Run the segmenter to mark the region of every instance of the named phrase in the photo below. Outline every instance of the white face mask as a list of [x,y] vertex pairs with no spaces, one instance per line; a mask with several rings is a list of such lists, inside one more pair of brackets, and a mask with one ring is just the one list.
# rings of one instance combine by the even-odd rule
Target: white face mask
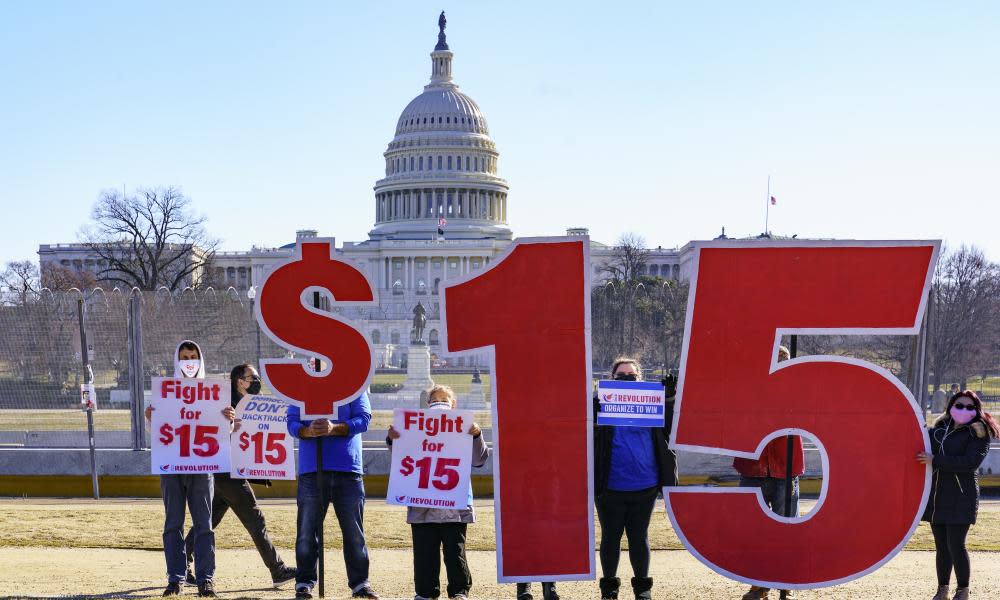
[[201,361],[196,359],[194,360],[179,360],[179,365],[184,376],[188,378],[192,378],[196,376],[201,366]]
[[428,405],[428,409],[437,410],[451,410],[450,402],[444,402],[438,401]]

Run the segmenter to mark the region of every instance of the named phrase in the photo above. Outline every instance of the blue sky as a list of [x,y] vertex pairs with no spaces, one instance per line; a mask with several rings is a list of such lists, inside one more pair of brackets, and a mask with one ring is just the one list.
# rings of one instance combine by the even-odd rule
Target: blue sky
[[559,234],[572,225],[590,227],[593,238],[611,243],[624,231],[638,232],[655,248],[716,236],[723,225],[730,235],[757,234],[763,229],[767,175],[779,204],[771,211],[771,230],[803,237],[876,238],[944,238],[950,243],[974,242],[1000,260],[1000,4],[987,2],[685,3],[428,2],[373,3],[11,2],[0,4],[0,202],[4,209],[0,261],[34,257],[39,243],[74,241],[101,189],[164,184],[180,184],[228,250],[288,243],[298,228],[314,228],[341,241],[363,240],[374,219],[372,192],[399,113],[428,80],[438,12],[445,7],[456,82],[482,107],[501,154],[499,171],[510,182],[509,220],[517,236]]

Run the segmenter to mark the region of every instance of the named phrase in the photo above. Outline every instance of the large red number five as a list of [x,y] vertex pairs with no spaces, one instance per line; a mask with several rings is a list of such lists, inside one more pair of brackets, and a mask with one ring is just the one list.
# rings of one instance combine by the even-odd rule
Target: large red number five
[[590,380],[589,261],[585,240],[566,238],[516,241],[504,257],[475,278],[446,286],[442,306],[446,348],[450,352],[492,347],[494,362],[492,385],[498,579],[502,582],[589,579],[594,578],[593,511]]
[[780,519],[765,509],[756,490],[721,488],[666,488],[667,508],[679,536],[693,554],[715,571],[741,581],[779,588],[812,588],[844,582],[874,571],[898,552],[915,529],[929,490],[929,470],[915,461],[916,453],[927,449],[920,411],[910,392],[888,372],[865,361],[835,356],[812,356],[776,363],[776,347],[782,334],[916,334],[939,247],[937,242],[774,243],[770,245],[707,242],[697,249],[682,359],[680,386],[671,446],[689,451],[755,457],[772,438],[794,432],[813,439],[823,455],[824,479],[819,503],[807,517]]

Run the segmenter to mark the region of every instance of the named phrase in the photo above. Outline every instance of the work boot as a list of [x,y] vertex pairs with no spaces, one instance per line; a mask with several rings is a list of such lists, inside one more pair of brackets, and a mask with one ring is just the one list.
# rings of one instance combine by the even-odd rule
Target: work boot
[[968,600],[970,597],[969,587],[960,587],[956,589],[955,594],[951,600]]
[[769,588],[764,588],[756,586],[752,586],[748,592],[742,596],[742,600],[761,600],[769,598]]
[[617,600],[621,581],[619,577],[602,577],[599,581],[602,600]]
[[950,585],[943,585],[939,586],[935,595],[931,600],[949,600]]
[[163,597],[180,595],[181,591],[180,584],[179,582],[169,582],[162,594]]
[[530,583],[517,583],[516,594],[516,600],[533,600],[533,596],[530,592]]
[[653,582],[652,578],[648,577],[633,577],[631,580],[633,590],[636,600],[651,600],[651,590]]

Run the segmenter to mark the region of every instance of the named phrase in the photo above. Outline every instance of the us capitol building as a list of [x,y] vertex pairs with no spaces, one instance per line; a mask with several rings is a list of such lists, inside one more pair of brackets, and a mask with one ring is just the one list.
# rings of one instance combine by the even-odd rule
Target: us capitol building
[[[431,78],[423,91],[407,104],[397,120],[395,134],[384,153],[386,173],[374,183],[374,225],[364,242],[345,242],[336,249],[337,256],[362,269],[378,288],[379,307],[351,310],[376,350],[380,366],[399,366],[410,338],[413,310],[419,301],[426,310],[427,322],[424,337],[433,353],[446,360],[440,341],[440,291],[446,282],[483,269],[510,245],[513,235],[508,225],[508,183],[498,175],[499,152],[490,134],[486,118],[475,101],[460,90],[453,78],[453,54],[447,43],[442,12],[438,41],[431,55]],[[213,282],[245,292],[261,281],[266,270],[293,254],[294,243],[277,248],[254,247],[247,251],[215,253],[211,274]],[[93,262],[82,244],[40,245],[40,261],[87,268]],[[681,256],[689,254],[683,249],[652,249],[645,274],[672,279],[681,278]],[[600,284],[614,251],[610,246],[590,241],[594,285]],[[486,353],[448,359],[448,363],[457,366],[486,366]],[[297,241],[319,235],[314,229],[295,232]],[[565,234],[584,236],[589,233],[583,228],[570,228]]]

